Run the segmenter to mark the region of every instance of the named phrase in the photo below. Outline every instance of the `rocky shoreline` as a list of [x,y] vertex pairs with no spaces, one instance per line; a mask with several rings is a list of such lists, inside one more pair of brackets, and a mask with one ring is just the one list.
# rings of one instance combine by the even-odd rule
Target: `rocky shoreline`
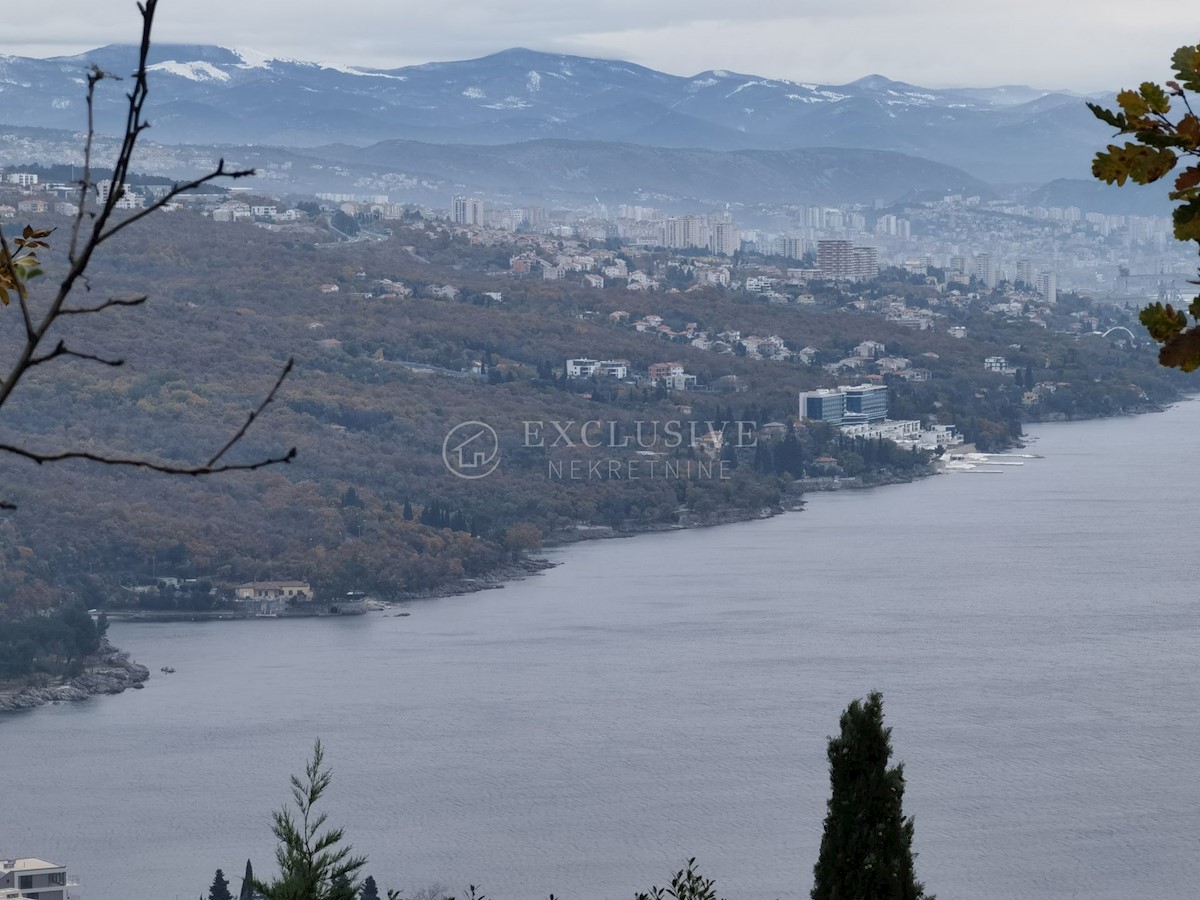
[[146,667],[130,660],[127,653],[118,650],[105,640],[98,654],[88,659],[84,672],[62,683],[40,686],[27,686],[16,690],[0,691],[0,712],[11,712],[38,707],[49,703],[80,701],[96,695],[117,694],[129,688],[140,688],[151,674]]

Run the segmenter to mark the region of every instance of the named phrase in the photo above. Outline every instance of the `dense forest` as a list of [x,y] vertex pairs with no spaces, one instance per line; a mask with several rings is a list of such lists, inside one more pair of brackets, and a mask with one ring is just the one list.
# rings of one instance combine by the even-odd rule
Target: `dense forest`
[[[321,594],[361,589],[383,597],[410,596],[494,572],[514,555],[598,526],[624,531],[753,515],[778,508],[803,475],[903,477],[926,469],[926,456],[797,422],[797,391],[840,382],[816,366],[715,353],[636,331],[608,314],[659,315],[670,325],[779,335],[796,349],[812,344],[833,360],[866,339],[885,342],[889,353],[919,360],[932,379],[892,385],[892,417],[953,424],[982,449],[1007,446],[1034,415],[1088,416],[1118,413],[1174,399],[1177,387],[1148,354],[968,311],[969,339],[904,327],[844,306],[848,295],[829,285],[816,306],[770,305],[751,295],[720,288],[643,294],[513,277],[505,271],[512,248],[478,246],[422,220],[393,223],[387,239],[328,245],[178,210],[137,226],[95,260],[90,285],[93,298],[150,291],[149,304],[82,318],[59,336],[89,352],[129,359],[118,369],[74,359],[37,369],[6,407],[1,437],[44,449],[72,447],[191,462],[220,447],[269,388],[287,358],[295,357],[295,372],[235,453],[247,460],[297,447],[295,462],[267,470],[201,479],[171,478],[74,463],[41,467],[13,458],[0,461],[5,498],[18,508],[0,519],[0,612],[19,615],[76,597],[90,608],[125,605],[189,608],[214,602],[201,591],[135,594],[127,588],[156,575],[198,578],[220,587],[258,579],[305,579]],[[629,436],[640,422],[708,422],[726,437],[724,449],[528,447],[524,422],[593,422]],[[667,360],[680,362],[712,391],[677,393],[635,384],[565,377],[565,358],[628,358],[634,371]],[[453,424],[488,421],[498,433],[503,465],[478,481],[454,477],[442,463],[443,441]],[[981,370],[982,357],[1005,354],[1025,378],[1064,385],[1035,412],[1022,406],[1018,380]],[[650,457],[692,467],[693,477],[630,477],[627,464]],[[744,448],[733,446],[734,421],[782,422],[787,428]],[[617,456],[623,469],[577,479],[555,476],[565,464]],[[930,287],[884,280],[862,290],[906,293],[916,305]],[[6,310],[0,353],[18,339]]]

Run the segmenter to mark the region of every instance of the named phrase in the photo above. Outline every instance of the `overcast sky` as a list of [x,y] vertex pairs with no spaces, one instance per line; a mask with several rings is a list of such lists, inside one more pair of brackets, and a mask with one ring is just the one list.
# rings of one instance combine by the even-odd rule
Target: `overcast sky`
[[[623,59],[684,76],[715,68],[796,80],[842,83],[873,73],[930,87],[1014,84],[1096,91],[1167,77],[1170,54],[1179,45],[1200,42],[1200,3],[1188,0],[751,0],[344,0],[161,0],[157,40],[245,47],[297,59],[387,68],[422,62],[470,58],[513,47]],[[27,15],[8,15],[0,32],[0,52],[28,56],[72,54],[102,44],[132,42],[139,28],[133,0],[51,0]]]

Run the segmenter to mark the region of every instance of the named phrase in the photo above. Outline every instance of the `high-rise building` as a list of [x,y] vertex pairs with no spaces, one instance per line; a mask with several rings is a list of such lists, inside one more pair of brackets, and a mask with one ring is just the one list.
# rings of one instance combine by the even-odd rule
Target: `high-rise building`
[[817,246],[817,267],[821,277],[832,280],[857,280],[874,278],[878,273],[878,261],[876,247],[857,247],[849,240],[821,240]]
[[975,256],[974,274],[977,281],[989,290],[994,289],[997,283],[997,272],[990,253],[982,253]]
[[1052,304],[1057,303],[1057,294],[1056,277],[1055,273],[1048,271],[1043,271],[1038,274],[1037,279],[1037,290],[1043,297],[1046,302]]
[[731,221],[716,221],[709,226],[710,237],[709,242],[710,251],[714,254],[732,256],[740,247],[739,233],[736,225]]
[[484,222],[484,206],[482,200],[475,198],[469,198],[455,195],[452,202],[452,213],[451,217],[454,224],[482,226]]
[[1017,261],[1016,270],[1016,280],[1027,287],[1031,287],[1035,286],[1034,268],[1032,263],[1029,259],[1023,258]]
[[702,247],[709,247],[709,229],[704,220],[697,216],[687,215],[676,217],[669,217],[663,224],[663,246],[672,249],[684,249]]

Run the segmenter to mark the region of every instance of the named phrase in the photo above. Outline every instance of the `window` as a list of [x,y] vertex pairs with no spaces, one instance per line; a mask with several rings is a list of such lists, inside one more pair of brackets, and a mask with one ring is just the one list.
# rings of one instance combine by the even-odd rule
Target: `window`
[[33,884],[33,876],[29,875],[23,875],[18,877],[18,888],[22,890],[32,888]]
[[54,873],[50,873],[48,877],[48,882],[53,885],[66,885],[66,876],[65,872],[56,872]]

